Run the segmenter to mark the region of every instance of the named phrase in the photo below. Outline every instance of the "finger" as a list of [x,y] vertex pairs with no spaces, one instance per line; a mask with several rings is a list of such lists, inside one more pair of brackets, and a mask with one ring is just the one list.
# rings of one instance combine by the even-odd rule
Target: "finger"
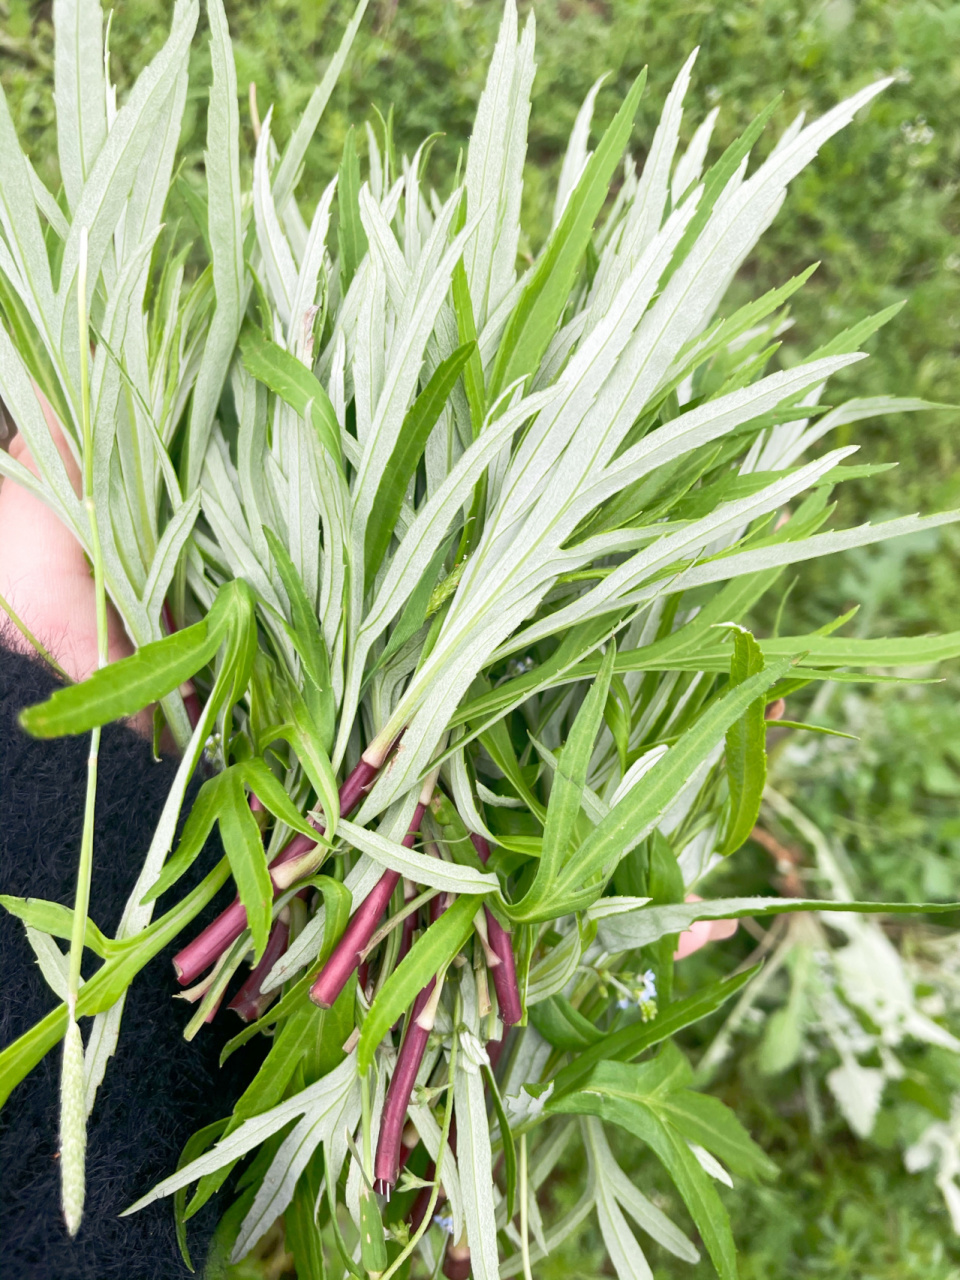
[[[684,959],[709,943],[724,940],[736,933],[739,921],[735,919],[695,921],[691,928],[679,935],[677,948],[674,954],[674,960]],[[688,894],[685,900],[690,903],[704,900],[697,894]]]
[[674,956],[674,960],[681,960],[699,950],[711,940],[711,921],[696,921],[690,929],[680,934]]
[[[95,587],[83,549],[56,514],[35,496],[8,478],[0,488],[0,592],[33,635],[50,651],[72,679],[82,680],[98,666],[98,649]],[[40,396],[44,414],[73,484],[79,491],[80,473],[62,431],[48,403]],[[108,607],[108,653],[111,661],[127,656],[134,650],[114,609]],[[37,475],[37,468],[24,439],[16,434],[10,444],[10,455]],[[10,627],[8,643],[24,652],[30,649],[29,642]]]

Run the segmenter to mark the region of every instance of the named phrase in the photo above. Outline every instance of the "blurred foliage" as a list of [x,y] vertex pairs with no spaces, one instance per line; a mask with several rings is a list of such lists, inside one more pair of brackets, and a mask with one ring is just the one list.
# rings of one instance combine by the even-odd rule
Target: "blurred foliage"
[[[539,55],[524,198],[530,253],[545,235],[562,151],[581,100],[598,75],[611,73],[598,101],[597,127],[606,123],[638,69],[649,62],[650,79],[634,140],[641,157],[672,79],[692,46],[701,45],[683,128],[684,141],[713,104],[722,106],[713,146],[727,145],[774,94],[781,94],[770,139],[801,110],[813,116],[882,73],[897,82],[803,174],[732,294],[756,295],[818,259],[823,264],[796,300],[781,357],[786,363],[864,316],[905,298],[905,308],[872,342],[873,358],[847,371],[842,390],[854,394],[899,394],[960,405],[960,4],[942,0],[669,0],[543,0],[535,5]],[[775,1276],[960,1280],[960,1247],[930,1176],[904,1173],[900,1147],[911,1138],[910,1099],[891,1089],[869,1143],[852,1137],[808,1063],[769,1079],[755,1065],[762,1027],[756,1024],[715,1085],[784,1169],[773,1188],[737,1188],[736,1222],[744,1280]],[[815,708],[821,721],[857,734],[858,742],[796,735],[782,747],[781,783],[846,851],[849,873],[865,897],[956,897],[960,859],[960,684],[955,677],[940,685],[839,686]],[[348,125],[394,109],[395,142],[407,153],[436,131],[428,174],[440,189],[449,187],[472,120],[500,17],[500,0],[372,0],[371,13],[308,156],[306,190],[313,197],[336,169]],[[848,556],[841,567],[805,567],[790,594],[786,612],[800,628],[819,625],[855,603],[862,607],[851,631],[898,634],[959,627],[960,534],[951,529]],[[273,104],[276,136],[282,144],[321,74],[352,6],[343,0],[226,0],[242,90],[253,83],[260,116]],[[945,409],[858,425],[862,461],[900,463],[895,471],[843,488],[840,521],[960,505],[960,410]],[[18,128],[43,178],[55,189],[58,179],[53,123],[51,6],[22,0],[0,0],[0,76]],[[111,30],[112,72],[122,91],[160,45],[172,7],[171,0],[117,0]],[[590,1225],[536,1270],[539,1278],[591,1277],[608,1272],[598,1230]],[[191,95],[184,127],[189,166],[202,166],[208,49],[198,40],[191,56]],[[696,985],[746,957],[755,943],[744,932],[681,966],[682,984]],[[751,844],[737,857],[735,892],[768,891],[770,857]],[[580,1168],[552,1182],[544,1216],[555,1219],[574,1206]],[[956,1060],[929,1048],[918,1054],[913,1075],[943,1081]],[[709,1263],[690,1268],[659,1252],[657,1277],[706,1277]],[[236,1277],[285,1274],[281,1255],[246,1264]],[[626,1164],[651,1194],[657,1191],[657,1166],[636,1167]],[[248,163],[254,138],[247,104],[241,110]]]
[[[805,1280],[960,1280],[960,1249],[951,1234],[948,1216],[925,1180],[902,1173],[897,1159],[878,1158],[875,1143],[859,1143],[839,1121],[813,1135],[794,1088],[777,1109],[766,1096],[762,1101],[728,1092],[722,1094],[756,1130],[766,1117],[765,1135],[775,1130],[778,1142],[767,1147],[782,1166],[781,1177],[771,1187],[737,1183],[735,1191],[719,1189],[732,1217],[738,1242],[741,1280],[771,1280],[785,1276]],[[601,1275],[611,1275],[599,1229],[593,1222],[536,1269],[537,1280],[592,1280]],[[694,1266],[673,1257],[646,1237],[641,1237],[657,1280],[708,1280],[715,1273],[705,1257]],[[658,1206],[681,1222],[684,1212],[676,1194],[652,1162],[632,1174]],[[552,1183],[552,1200],[545,1203],[545,1214],[555,1221],[572,1209],[578,1196],[577,1163],[573,1160]],[[611,1145],[625,1167],[630,1168],[629,1149],[618,1132],[610,1131]],[[768,1083],[754,1078],[749,1088],[769,1091]]]

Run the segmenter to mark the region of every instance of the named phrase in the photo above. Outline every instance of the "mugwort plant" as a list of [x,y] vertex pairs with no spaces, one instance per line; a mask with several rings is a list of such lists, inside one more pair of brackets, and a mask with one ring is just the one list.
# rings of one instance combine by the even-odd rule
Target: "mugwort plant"
[[[755,967],[677,998],[672,980],[677,938],[695,922],[782,913],[939,911],[944,905],[853,902],[846,896],[709,898],[709,876],[753,831],[764,795],[768,705],[794,733],[818,728],[782,717],[800,689],[960,655],[960,636],[846,639],[847,616],[813,634],[754,636],[750,612],[792,565],[958,520],[958,511],[838,529],[831,524],[833,488],[872,472],[830,435],[874,416],[928,407],[896,398],[843,401],[830,384],[896,307],[834,335],[791,367],[777,367],[777,337],[811,268],[741,307],[727,305],[728,288],[804,167],[886,87],[883,79],[769,140],[773,103],[722,153],[711,152],[712,112],[680,147],[683,105],[697,53],[680,69],[652,139],[633,137],[644,72],[601,133],[592,127],[601,81],[587,95],[568,142],[549,236],[530,261],[520,253],[522,187],[534,63],[534,25],[508,0],[468,150],[455,175],[430,175],[428,140],[412,157],[396,153],[389,118],[347,134],[339,171],[311,209],[298,196],[305,154],[366,11],[361,0],[323,79],[282,148],[267,110],[255,136],[252,171],[242,162],[238,83],[222,0],[206,2],[212,69],[204,173],[177,170],[197,1],[176,0],[169,39],[120,103],[112,85],[99,0],[54,0],[61,193],[50,193],[21,149],[0,98],[0,393],[39,465],[36,477],[0,453],[0,471],[49,503],[82,543],[137,652],[22,713],[35,736],[88,733],[150,705],[179,748],[180,766],[116,937],[98,930],[81,890],[73,913],[33,899],[3,901],[37,932],[71,939],[71,973],[85,946],[103,961],[92,977],[0,1057],[2,1099],[63,1038],[63,1201],[71,1232],[83,1214],[83,1126],[122,1032],[123,992],[168,941],[182,939],[171,980],[196,1007],[185,1034],[199,1034],[224,1001],[246,1024],[225,1051],[264,1033],[271,1047],[232,1114],[128,1212],[173,1193],[180,1218],[192,1216],[247,1161],[231,1211],[238,1259],[283,1215],[299,1275],[395,1276],[411,1260],[424,1275],[523,1276],[593,1213],[621,1280],[651,1275],[636,1229],[691,1263],[703,1248],[722,1280],[737,1275],[733,1229],[714,1182],[777,1172],[730,1110],[701,1090],[675,1037],[747,987]],[[607,1142],[616,1126],[664,1167],[688,1212],[698,1243],[623,1173]],[[585,1153],[582,1199],[560,1223],[542,1219],[542,1189],[572,1143]],[[153,907],[197,858],[217,825],[224,857],[162,916]],[[75,495],[38,405],[44,393],[86,480]],[[230,880],[237,897],[198,935],[190,923]],[[176,184],[197,223],[163,221]],[[176,839],[188,782],[200,768],[205,779]]]

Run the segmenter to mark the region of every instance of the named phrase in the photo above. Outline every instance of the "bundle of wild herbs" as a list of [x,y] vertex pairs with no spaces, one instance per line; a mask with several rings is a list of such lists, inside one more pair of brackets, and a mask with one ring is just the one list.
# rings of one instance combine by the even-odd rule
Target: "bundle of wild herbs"
[[[395,155],[389,120],[347,137],[339,173],[307,218],[296,196],[306,151],[363,16],[364,1],[284,150],[274,144],[269,111],[258,126],[250,192],[243,187],[237,79],[221,0],[207,3],[212,64],[205,179],[176,169],[196,0],[178,0],[169,40],[118,107],[96,0],[55,0],[56,85],[62,193],[42,187],[1,104],[0,391],[40,468],[37,479],[0,453],[0,469],[50,502],[89,552],[102,602],[115,605],[139,651],[23,714],[32,734],[84,733],[154,703],[182,752],[179,771],[116,938],[87,921],[91,828],[83,845],[76,909],[6,898],[46,947],[71,938],[66,1001],[0,1057],[3,1097],[64,1036],[62,1173],[69,1229],[83,1213],[83,1128],[121,1031],[124,992],[146,962],[180,934],[177,974],[196,1035],[225,1002],[248,1024],[231,1046],[264,1032],[271,1050],[231,1116],[193,1140],[180,1168],[139,1203],[176,1192],[176,1214],[189,1217],[247,1160],[230,1215],[234,1257],[249,1251],[282,1213],[299,1276],[397,1274],[415,1252],[427,1274],[528,1277],[535,1262],[594,1212],[619,1276],[651,1275],[627,1217],[666,1249],[693,1262],[698,1248],[616,1165],[607,1128],[621,1126],[665,1166],[719,1275],[736,1275],[733,1235],[713,1179],[776,1172],[727,1108],[691,1088],[691,1069],[671,1038],[740,991],[753,969],[673,1000],[676,936],[694,921],[802,910],[910,911],[935,907],[768,898],[684,901],[752,831],[765,785],[765,709],[816,680],[867,680],[859,671],[940,660],[960,652],[960,636],[848,641],[836,625],[816,634],[755,639],[741,621],[791,564],[957,519],[959,512],[828,531],[833,486],[871,471],[846,461],[856,448],[816,449],[839,426],[925,403],[892,399],[823,403],[824,387],[893,311],[870,318],[784,371],[772,368],[789,300],[809,271],[738,310],[722,309],[726,290],[802,167],[885,86],[872,83],[810,125],[798,118],[771,147],[761,140],[776,103],[709,165],[713,112],[680,149],[682,105],[695,57],[681,69],[640,170],[629,154],[643,74],[591,151],[592,88],[569,139],[548,242],[524,264],[519,219],[535,38],[508,1],[468,152],[445,199],[427,184],[429,142],[411,158]],[[571,1142],[586,1154],[583,1199],[563,1222],[542,1222],[537,1196]],[[153,920],[153,903],[193,862],[217,823],[226,856],[175,908]],[[84,494],[75,496],[42,418],[32,381],[44,391],[84,472]],[[201,272],[187,224],[161,225],[172,191],[194,216],[209,262]],[[189,923],[232,877],[238,898],[196,937]],[[185,787],[201,760],[208,776],[175,843]],[[85,945],[104,962],[81,987],[78,961]]]

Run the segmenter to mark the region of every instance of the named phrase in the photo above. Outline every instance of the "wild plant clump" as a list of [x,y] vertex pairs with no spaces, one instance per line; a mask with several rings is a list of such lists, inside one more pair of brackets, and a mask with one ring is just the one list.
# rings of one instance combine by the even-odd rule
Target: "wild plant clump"
[[[687,900],[754,830],[765,788],[767,712],[808,685],[960,654],[960,637],[844,639],[845,617],[814,635],[755,637],[743,622],[792,564],[958,520],[959,512],[832,530],[832,488],[872,470],[847,461],[857,447],[824,449],[836,427],[925,404],[891,398],[824,404],[827,385],[896,307],[839,334],[786,370],[773,367],[788,302],[814,268],[737,310],[724,306],[727,289],[803,168],[888,82],[870,84],[811,124],[799,118],[754,160],[775,103],[709,165],[713,111],[680,150],[682,105],[696,54],[680,70],[640,170],[629,152],[643,73],[591,151],[592,87],[569,140],[547,242],[524,263],[519,225],[535,34],[508,0],[468,151],[445,197],[428,184],[428,142],[411,158],[395,154],[389,120],[348,135],[339,172],[311,211],[296,198],[306,152],[367,6],[361,0],[331,65],[282,151],[265,114],[246,183],[234,63],[221,0],[207,0],[212,66],[205,175],[178,174],[177,147],[198,5],[178,0],[168,41],[119,106],[108,73],[99,0],[54,0],[60,194],[39,181],[0,102],[0,393],[39,465],[39,479],[0,453],[0,471],[43,497],[76,534],[138,651],[23,713],[35,735],[86,733],[156,702],[155,730],[170,729],[181,765],[116,938],[86,919],[92,830],[84,841],[75,914],[29,899],[4,903],[39,932],[71,938],[68,1000],[0,1056],[3,1098],[64,1037],[62,1166],[69,1230],[83,1214],[83,1127],[122,1030],[123,991],[173,937],[182,937],[175,977],[197,1009],[184,1034],[197,1035],[226,999],[246,1024],[229,1049],[264,1032],[272,1047],[231,1117],[137,1205],[192,1187],[175,1211],[190,1216],[247,1157],[232,1253],[241,1258],[283,1213],[298,1271],[391,1277],[415,1254],[423,1274],[523,1275],[594,1212],[619,1277],[651,1275],[632,1226],[692,1263],[698,1247],[616,1164],[607,1136],[618,1125],[666,1168],[720,1277],[737,1275],[732,1228],[713,1182],[777,1172],[729,1109],[693,1087],[692,1067],[672,1038],[746,988],[754,967],[674,999],[676,938],[694,922],[799,911],[902,912],[945,908],[795,897]],[[584,1195],[562,1222],[543,1222],[537,1196],[572,1143],[583,1151]],[[195,861],[215,825],[226,855],[192,891],[156,920],[153,905]],[[32,386],[46,394],[85,477],[80,498],[67,479]],[[196,937],[190,923],[232,878],[237,900]],[[187,783],[201,764],[206,778],[174,848]],[[197,225],[163,223],[174,185]],[[103,958],[94,976],[78,984],[83,946]]]

